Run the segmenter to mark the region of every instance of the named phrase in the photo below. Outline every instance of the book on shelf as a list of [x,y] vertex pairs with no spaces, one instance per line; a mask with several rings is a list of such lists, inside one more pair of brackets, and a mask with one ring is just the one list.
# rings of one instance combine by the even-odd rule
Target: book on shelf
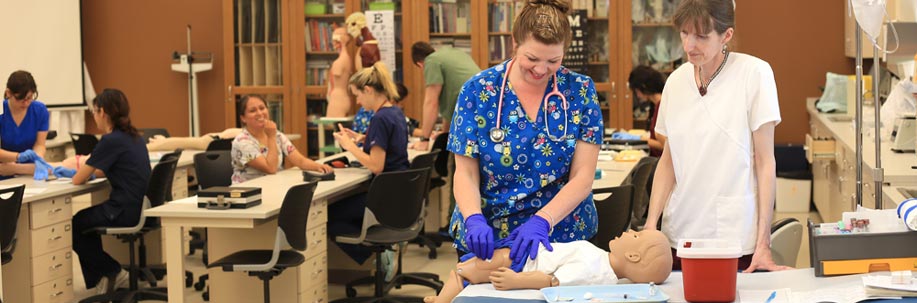
[[334,52],[332,37],[333,37],[333,31],[336,25],[335,22],[313,20],[309,20],[305,26],[304,34],[306,43],[306,52]]
[[597,17],[604,18],[608,17],[608,1],[610,0],[598,0],[594,2],[594,16]]

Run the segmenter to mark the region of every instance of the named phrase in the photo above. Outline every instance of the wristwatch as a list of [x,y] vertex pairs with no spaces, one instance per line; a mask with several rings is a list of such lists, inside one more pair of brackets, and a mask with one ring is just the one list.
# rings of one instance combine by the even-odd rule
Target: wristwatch
[[429,137],[421,136],[419,137],[419,141],[423,142],[427,142],[431,140],[430,139]]

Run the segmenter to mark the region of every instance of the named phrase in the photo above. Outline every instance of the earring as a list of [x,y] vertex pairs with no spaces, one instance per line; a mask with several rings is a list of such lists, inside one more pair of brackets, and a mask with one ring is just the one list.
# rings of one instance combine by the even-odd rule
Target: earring
[[728,49],[727,50],[727,45],[724,44],[722,48],[722,53],[725,54],[727,53]]

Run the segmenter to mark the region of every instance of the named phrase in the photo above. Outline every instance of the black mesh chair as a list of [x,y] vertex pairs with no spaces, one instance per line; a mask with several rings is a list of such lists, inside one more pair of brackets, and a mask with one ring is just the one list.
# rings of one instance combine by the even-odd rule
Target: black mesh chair
[[607,198],[594,201],[598,218],[598,229],[596,235],[589,241],[598,247],[608,251],[609,249],[608,245],[609,241],[619,236],[628,229],[630,223],[635,187],[632,185],[623,185],[617,187],[594,189],[592,195],[607,194],[611,194]]
[[[440,134],[434,139],[431,150],[439,152],[433,163],[433,170],[431,175],[430,192],[446,185],[446,179],[449,175],[448,168],[448,163],[451,156],[450,152],[446,149],[449,133],[445,132]],[[445,242],[453,242],[447,231],[445,226],[439,226],[439,232],[431,233],[424,233],[422,239],[433,243],[428,254],[428,259],[434,259],[437,257],[436,248],[440,246]],[[425,245],[416,241],[411,241],[413,243]],[[445,198],[440,194],[440,199]],[[443,200],[438,202],[442,204]]]
[[247,272],[249,276],[254,276],[263,281],[264,303],[270,302],[270,291],[269,284],[270,280],[279,275],[287,268],[301,265],[305,260],[302,254],[293,250],[282,250],[282,247],[290,247],[299,251],[305,251],[307,247],[306,231],[308,215],[313,195],[318,182],[309,182],[291,187],[287,192],[282,204],[278,217],[278,225],[273,250],[246,250],[233,253],[216,261],[208,266],[208,268],[219,267],[226,272]]
[[17,227],[19,217],[24,193],[25,185],[20,185],[0,190],[0,254],[2,261],[0,265],[4,265],[12,261],[12,254],[15,247]]
[[[217,151],[210,151],[199,153],[194,156],[194,165],[200,189],[204,189],[216,186],[230,186],[232,182],[231,177],[233,172],[231,164],[231,158],[230,151],[226,150],[221,150]],[[201,233],[191,231],[192,239],[189,246],[190,251],[189,254],[194,254],[197,249],[201,249],[204,264],[207,265],[208,261],[208,251],[206,247],[206,240]],[[203,290],[206,286],[206,282],[209,278],[209,274],[204,274],[198,277],[198,281],[194,284],[194,288],[199,291]],[[209,298],[209,291],[201,295],[207,300]],[[204,232],[206,235],[206,227]]]
[[[440,150],[434,149],[431,152],[423,154],[417,156],[411,161],[410,168],[415,169],[425,168],[432,171],[433,166],[439,155]],[[433,237],[426,235],[422,229],[420,234],[414,239],[410,241],[410,243],[419,245],[422,247],[427,247],[429,250],[428,256],[431,260],[436,258],[436,249],[441,245],[441,241],[435,241]],[[424,197],[425,201],[425,205],[429,203],[429,198],[430,186],[434,179],[431,178],[429,184],[428,182],[426,193]],[[399,262],[401,257],[399,253]]]
[[[386,295],[391,288],[407,284],[418,284],[432,287],[438,294],[443,284],[422,279],[418,282],[406,275],[397,275],[389,282],[385,283],[382,263],[379,259],[381,254],[396,244],[414,239],[422,229],[425,191],[429,182],[429,168],[422,168],[393,172],[385,172],[376,176],[369,187],[364,217],[360,234],[335,237],[334,241],[341,243],[358,244],[372,247],[377,257],[375,277],[368,277],[355,280],[346,285],[347,298],[337,300],[333,302],[411,302],[422,301],[423,298],[390,296]],[[370,280],[374,285],[374,295],[370,297],[356,297],[355,285],[367,284]]]
[[99,142],[95,135],[91,134],[70,133],[70,135],[76,155],[89,155],[93,151],[95,147]]
[[141,128],[137,130],[139,130],[144,141],[148,143],[150,138],[151,138],[157,135],[160,135],[164,137],[170,137],[169,133],[168,133],[167,129],[163,128]]
[[642,230],[647,218],[649,203],[649,199],[652,187],[652,181],[656,166],[658,162],[658,158],[654,157],[644,157],[639,160],[622,184],[629,184],[634,185],[634,194],[633,213],[630,220],[631,229],[638,230]]
[[[129,248],[129,289],[119,289],[113,292],[90,297],[80,301],[80,303],[109,302],[113,301],[126,302],[134,302],[146,300],[168,301],[167,293],[161,289],[138,289],[140,266],[136,262],[135,244],[139,239],[140,261],[145,260],[145,246],[143,240],[143,235],[152,229],[151,225],[159,225],[153,223],[153,219],[147,221],[146,210],[152,207],[159,206],[165,201],[164,185],[159,182],[167,183],[171,192],[171,182],[177,163],[177,159],[167,159],[158,163],[153,169],[150,179],[147,194],[142,203],[142,210],[137,225],[129,227],[97,227],[82,231],[83,235],[94,233],[102,235],[113,235],[122,241],[127,243]],[[147,281],[154,282],[154,278],[146,277]],[[156,181],[165,179],[167,181]]]
[[215,139],[209,143],[206,149],[206,151],[213,151],[226,150],[228,151],[232,149],[232,141],[235,139]]

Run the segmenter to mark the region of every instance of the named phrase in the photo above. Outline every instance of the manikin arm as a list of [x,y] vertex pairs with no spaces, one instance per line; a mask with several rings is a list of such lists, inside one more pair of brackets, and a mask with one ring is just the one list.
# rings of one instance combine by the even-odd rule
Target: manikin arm
[[556,279],[549,275],[539,271],[517,273],[508,268],[511,264],[508,247],[495,250],[492,261],[488,262],[475,257],[464,262],[458,264],[456,270],[451,271],[440,293],[435,297],[424,297],[424,303],[447,303],[452,301],[461,291],[464,287],[462,282],[467,281],[472,284],[478,284],[492,282],[495,288],[499,290],[526,289],[538,289],[551,286],[558,286]]

